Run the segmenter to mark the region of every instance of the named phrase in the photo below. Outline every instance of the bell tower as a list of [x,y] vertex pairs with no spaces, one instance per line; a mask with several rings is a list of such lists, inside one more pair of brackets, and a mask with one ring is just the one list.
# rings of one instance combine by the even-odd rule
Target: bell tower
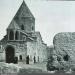
[[19,26],[21,30],[27,33],[30,33],[35,32],[35,19],[33,15],[26,4],[24,0],[23,1],[21,5],[14,18],[14,19]]

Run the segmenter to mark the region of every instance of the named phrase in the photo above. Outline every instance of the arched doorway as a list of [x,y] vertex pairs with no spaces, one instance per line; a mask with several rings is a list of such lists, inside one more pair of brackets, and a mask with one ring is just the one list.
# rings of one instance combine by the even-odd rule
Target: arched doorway
[[5,49],[6,57],[6,63],[13,63],[14,62],[15,52],[13,47],[11,46],[7,46],[6,51]]

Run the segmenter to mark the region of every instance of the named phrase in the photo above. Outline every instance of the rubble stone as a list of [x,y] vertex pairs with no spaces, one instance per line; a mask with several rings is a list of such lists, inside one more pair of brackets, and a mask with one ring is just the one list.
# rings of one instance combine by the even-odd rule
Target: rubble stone
[[[56,51],[57,57],[58,55],[61,59],[61,63],[64,67],[68,68],[66,67],[70,68],[69,67],[71,68],[75,63],[75,32],[61,32],[63,33],[59,33],[54,36],[53,42],[54,46],[54,50]],[[65,57],[68,56],[68,60],[65,60],[64,57]],[[63,64],[63,62],[64,62],[64,63]]]

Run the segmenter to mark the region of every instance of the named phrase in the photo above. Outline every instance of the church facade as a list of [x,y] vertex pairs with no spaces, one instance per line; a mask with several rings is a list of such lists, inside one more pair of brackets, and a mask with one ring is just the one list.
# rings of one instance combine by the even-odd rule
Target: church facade
[[34,62],[33,60],[35,56],[36,63],[37,62],[42,62],[46,60],[47,60],[47,45],[43,42],[40,32],[36,32],[35,29],[35,18],[24,1],[23,2],[20,7],[16,14],[9,25],[7,29],[7,33],[4,37],[0,42],[0,61],[3,61],[8,63],[8,62],[12,63],[12,59],[14,59],[14,57],[17,57],[19,62],[19,60],[26,60],[26,57],[29,56],[29,61]]

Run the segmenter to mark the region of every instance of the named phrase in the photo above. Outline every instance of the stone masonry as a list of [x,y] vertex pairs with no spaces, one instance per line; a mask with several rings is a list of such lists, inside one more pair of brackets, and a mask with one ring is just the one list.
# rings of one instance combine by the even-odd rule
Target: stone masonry
[[60,58],[59,62],[61,62],[61,65],[64,67],[71,67],[69,68],[75,67],[75,32],[64,32],[56,34],[53,40],[54,48],[54,49],[56,53],[57,59]]
[[42,62],[46,60],[47,60],[47,49],[46,51],[47,45],[43,42],[40,32],[36,32],[35,29],[35,18],[29,9],[24,0],[23,2],[18,10],[16,14],[9,25],[7,29],[7,33],[4,37],[0,42],[0,61],[8,62],[13,63],[14,56],[15,57],[19,58],[18,59],[19,62],[22,58],[23,61],[26,61],[26,57],[29,56],[29,61],[34,62],[34,56],[37,63],[38,62]]

